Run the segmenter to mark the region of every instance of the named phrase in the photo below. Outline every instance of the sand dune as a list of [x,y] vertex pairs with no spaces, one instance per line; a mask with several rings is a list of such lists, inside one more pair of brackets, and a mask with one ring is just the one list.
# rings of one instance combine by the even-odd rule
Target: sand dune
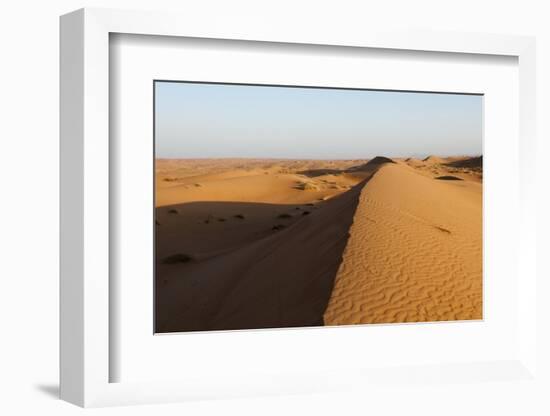
[[[198,166],[201,175],[189,175],[188,171],[182,176],[180,168],[172,161],[164,162],[164,169],[162,174],[157,174],[156,206],[161,207],[180,203],[196,201],[226,201],[249,202],[282,203],[301,203],[327,196],[332,196],[358,183],[363,178],[343,173],[345,169],[355,163],[351,161],[339,164],[340,169],[334,168],[310,169],[314,165],[312,161],[282,161],[254,163],[248,169],[238,168],[242,161],[234,162],[224,160],[208,170],[206,162]],[[304,194],[304,188],[310,191],[318,191]],[[324,173],[312,175],[312,171]],[[333,166],[326,161],[321,164]],[[168,170],[167,165],[173,167]]]
[[441,157],[432,155],[421,160],[413,158],[402,159],[402,163],[415,169],[417,172],[429,177],[445,176],[449,174],[458,178],[481,183],[482,179],[482,157],[459,156],[447,157]]
[[464,168],[475,168],[482,169],[483,160],[482,155],[478,157],[466,157],[453,159],[448,161],[446,165],[451,167]]
[[[469,158],[433,158],[431,163],[377,157],[371,160],[324,161],[302,160],[157,160],[156,194],[156,325],[159,332],[280,327],[389,322],[428,321],[454,319],[479,319],[481,315],[481,172]],[[452,176],[459,180],[441,179]]]
[[404,160],[405,163],[411,166],[415,167],[424,166],[425,163],[421,160],[416,158],[410,157]]
[[430,155],[423,159],[422,161],[429,164],[441,164],[446,162],[446,160],[440,157],[432,155]]
[[[323,317],[332,289],[335,275],[341,261],[341,256],[347,242],[348,233],[362,185],[360,184],[345,194],[323,203],[321,207],[304,206],[297,215],[289,205],[286,211],[297,218],[293,222],[279,230],[265,230],[265,235],[258,239],[210,257],[206,256],[180,265],[159,265],[164,268],[162,275],[166,282],[158,285],[157,330],[164,332],[178,331],[306,326],[323,325]],[[276,224],[284,224],[284,219],[277,218]]]
[[385,163],[363,189],[350,232],[350,236],[336,280],[334,289],[325,316],[325,323],[331,325],[339,324],[428,321],[459,319],[480,319],[482,315],[481,186],[476,183],[455,183],[434,180],[400,166]]

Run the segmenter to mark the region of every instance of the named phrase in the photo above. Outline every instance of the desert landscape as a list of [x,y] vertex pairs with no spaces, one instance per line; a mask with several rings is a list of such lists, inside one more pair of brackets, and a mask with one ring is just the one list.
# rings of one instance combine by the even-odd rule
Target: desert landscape
[[156,332],[171,332],[439,321],[482,319],[482,157],[478,155],[447,157],[434,155],[422,158],[377,156],[369,159],[337,160],[226,158],[177,159],[159,157],[155,162],[155,312]]

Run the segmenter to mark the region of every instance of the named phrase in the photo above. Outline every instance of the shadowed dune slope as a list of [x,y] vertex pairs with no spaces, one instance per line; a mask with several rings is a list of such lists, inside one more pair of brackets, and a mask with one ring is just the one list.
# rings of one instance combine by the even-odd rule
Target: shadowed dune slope
[[453,161],[446,163],[446,166],[461,168],[476,168],[481,169],[483,164],[483,158],[484,157],[480,156],[478,157],[466,158],[462,158],[458,160]]
[[156,265],[164,268],[162,275],[165,282],[157,282],[156,295],[156,331],[161,332],[216,330],[323,325],[323,317],[348,238],[348,234],[364,181],[348,191],[322,203],[285,228],[216,256],[195,260],[180,264]]
[[326,325],[346,324],[478,319],[482,319],[482,184],[463,181],[440,181],[419,174],[408,167],[396,164],[384,164],[374,175],[361,192],[347,244],[324,319]]

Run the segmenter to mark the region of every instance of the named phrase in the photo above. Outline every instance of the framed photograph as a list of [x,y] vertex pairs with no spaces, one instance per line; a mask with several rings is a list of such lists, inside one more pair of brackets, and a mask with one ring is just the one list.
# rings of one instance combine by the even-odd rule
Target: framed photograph
[[534,246],[531,188],[535,103],[534,38],[500,35],[363,31],[359,34],[289,30],[268,23],[234,26],[230,21],[205,27],[188,16],[86,8],[61,17],[61,398],[84,407],[343,390],[358,386],[445,382],[537,382]]

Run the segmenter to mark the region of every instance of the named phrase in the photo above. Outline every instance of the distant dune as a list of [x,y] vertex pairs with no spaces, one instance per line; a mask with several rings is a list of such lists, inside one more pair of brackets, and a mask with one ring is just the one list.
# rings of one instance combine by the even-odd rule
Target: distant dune
[[438,164],[445,163],[446,161],[446,160],[440,157],[431,155],[423,159],[423,162],[433,164]]
[[[234,159],[156,160],[156,329],[160,332],[239,329],[390,322],[428,321],[481,318],[481,171],[467,157],[452,160],[433,156],[430,163],[382,157],[342,161]],[[457,176],[459,180],[436,180],[445,176]],[[450,166],[457,161],[473,166]]]
[[410,158],[406,158],[405,161],[409,165],[417,167],[417,166],[424,165],[424,162],[419,159],[411,157]]
[[482,179],[482,157],[459,156],[443,157],[435,156],[431,155],[421,160],[413,158],[407,158],[403,160],[404,164],[415,169],[416,172],[430,177],[443,178],[447,176],[452,176],[460,180],[466,180],[481,183]]
[[478,156],[480,157],[471,157],[461,158],[457,160],[449,161],[447,164],[447,166],[455,167],[460,168],[476,168],[480,169],[482,168],[483,160],[482,156]]

